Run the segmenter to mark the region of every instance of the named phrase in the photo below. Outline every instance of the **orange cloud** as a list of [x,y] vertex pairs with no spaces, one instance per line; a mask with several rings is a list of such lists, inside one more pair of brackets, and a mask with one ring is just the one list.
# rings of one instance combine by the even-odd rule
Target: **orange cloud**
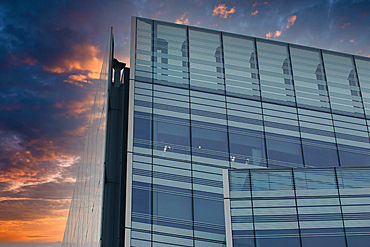
[[86,124],[81,126],[76,129],[72,130],[68,130],[63,133],[70,135],[77,136],[84,138],[87,132],[88,126],[88,124]]
[[257,3],[257,0],[252,6],[252,8],[256,7]]
[[42,243],[57,242],[61,241],[63,239],[64,231],[68,215],[68,208],[63,210],[58,210],[51,212],[57,214],[55,216],[51,214],[47,218],[35,220],[20,220],[0,221],[0,243],[24,243],[24,244],[32,242]]
[[185,12],[180,18],[176,19],[175,23],[180,24],[190,25],[189,19],[187,18],[185,18],[188,13],[189,12]]
[[350,23],[346,23],[341,27],[344,28],[347,26],[350,26]]
[[298,16],[294,15],[287,18],[288,22],[285,28],[288,29],[294,24],[297,18],[297,17]]
[[259,11],[257,10],[253,12],[251,12],[251,15],[255,15],[258,14]]
[[235,7],[234,7],[229,10],[227,10],[227,8],[225,4],[221,4],[217,5],[219,6],[215,5],[215,8],[214,8],[212,16],[220,15],[221,18],[227,18],[229,14],[230,15],[236,12]]
[[[72,49],[72,55],[68,56],[62,57],[56,60],[55,64],[49,65],[44,65],[43,68],[45,71],[49,71],[55,73],[61,73],[77,71],[85,71],[93,73],[89,75],[94,75],[95,79],[99,73],[100,75],[101,66],[103,61],[101,51],[99,46],[95,46],[88,44],[84,44],[82,45],[75,45]],[[93,79],[92,77],[89,78]]]
[[355,53],[356,54],[358,54],[362,52],[364,50],[360,50]]
[[[75,85],[81,87],[85,86],[81,83],[93,84],[94,83],[89,80],[87,80],[91,77],[81,74],[77,75],[70,75],[67,80],[65,80],[63,81]],[[93,77],[95,77],[96,76],[92,73],[88,73]],[[99,78],[95,78],[93,79],[97,79]]]
[[268,39],[272,37],[273,35],[273,33],[272,32],[268,32],[267,34],[266,32],[266,39]]
[[281,35],[282,31],[279,31],[277,30],[274,35],[274,37],[279,37]]
[[54,107],[58,108],[67,109],[65,113],[66,116],[71,117],[79,118],[87,115],[90,114],[91,109],[94,102],[95,97],[95,93],[96,92],[92,91],[89,93],[87,93],[85,97],[79,101],[71,101],[67,102],[63,101],[59,101],[54,104]]
[[37,62],[37,60],[31,57],[24,57],[26,58],[21,58],[19,59],[22,63],[32,65]]
[[353,42],[356,40],[352,39],[349,41],[353,43]]

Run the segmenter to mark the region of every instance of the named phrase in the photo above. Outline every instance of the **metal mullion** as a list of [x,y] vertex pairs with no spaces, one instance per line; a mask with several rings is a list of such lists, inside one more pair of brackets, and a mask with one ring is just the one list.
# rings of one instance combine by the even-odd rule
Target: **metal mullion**
[[341,198],[340,194],[339,185],[337,173],[337,168],[334,167],[335,177],[336,184],[338,195],[339,204],[341,213],[343,228],[344,235],[346,246],[348,247],[348,243],[347,238],[345,225],[344,220],[343,210],[342,207]]
[[293,93],[294,91],[295,104],[298,127],[300,139],[301,147],[301,151],[303,167],[305,167],[305,160],[303,146],[302,134],[301,129],[299,117],[297,100],[296,95],[295,84],[294,80],[293,69],[291,59],[290,46],[291,45],[287,44],[287,49],[289,60],[290,70],[292,79]]
[[193,155],[192,148],[193,150],[192,139],[192,130],[191,111],[191,103],[190,84],[190,56],[189,37],[189,26],[186,26],[186,30],[187,48],[187,58],[188,78],[188,90],[189,100],[188,98],[189,106],[189,130],[190,152],[191,172],[192,199],[192,222],[193,242],[193,246],[195,246],[195,239],[194,220],[194,185],[193,181],[194,176],[193,169]]
[[331,119],[332,119],[333,129],[333,130],[335,141],[336,148],[337,150],[338,166],[341,166],[341,162],[340,158],[338,145],[336,133],[334,121],[332,108],[331,104],[331,100],[330,96],[328,83],[326,75],[326,71],[324,61],[323,55],[323,51],[324,50],[320,49],[320,54],[322,65],[323,72],[326,85],[327,94],[329,103]]
[[251,169],[248,169],[249,173],[250,192],[251,207],[252,215],[253,230],[254,240],[254,246],[257,247],[256,231],[255,226],[254,212],[253,201],[253,195],[252,191],[253,193],[252,186],[252,178]]
[[353,63],[354,69],[355,72],[358,85],[358,88],[360,93],[361,101],[363,109],[365,119],[365,123],[367,127],[369,137],[370,139],[370,132],[369,125],[367,119],[365,108],[363,100],[361,88],[360,81],[358,76],[357,67],[356,63],[355,56],[352,56]]
[[260,77],[259,68],[258,56],[257,47],[257,41],[255,37],[254,40],[254,46],[256,63],[257,75],[259,85],[260,93],[260,100],[261,112],[263,128],[263,132],[265,149],[265,159],[266,167],[269,167],[268,156],[267,143],[265,125],[264,116],[263,112],[262,97],[262,93]]
[[153,246],[153,221],[154,223],[153,217],[154,199],[153,201],[154,196],[153,189],[153,181],[154,167],[153,163],[154,161],[153,156],[154,154],[153,149],[154,145],[153,145],[154,117],[154,96],[153,98],[154,90],[154,41],[155,43],[154,34],[155,30],[154,29],[155,24],[153,19],[152,24],[152,34],[151,32],[152,38],[152,54],[151,58],[152,68],[152,79],[151,83],[152,87],[151,94],[152,99],[151,110],[152,111],[151,116],[151,152],[152,150],[151,159],[151,194],[151,218],[150,216],[151,222],[150,220],[151,228],[151,234],[150,232],[151,238],[151,246]]
[[294,175],[294,170],[295,169],[291,168],[291,173],[293,185],[294,194],[296,210],[297,219],[298,229],[299,235],[300,245],[303,246],[302,240],[302,236],[301,231],[299,218],[298,205],[296,190],[296,187]]
[[222,58],[222,64],[224,80],[224,90],[225,102],[226,120],[227,136],[228,150],[229,168],[231,168],[231,164],[230,157],[231,159],[230,144],[229,130],[228,113],[228,108],[226,92],[226,81],[225,68],[224,55],[223,38],[223,33],[222,31],[220,35],[220,39],[221,45],[220,43]]

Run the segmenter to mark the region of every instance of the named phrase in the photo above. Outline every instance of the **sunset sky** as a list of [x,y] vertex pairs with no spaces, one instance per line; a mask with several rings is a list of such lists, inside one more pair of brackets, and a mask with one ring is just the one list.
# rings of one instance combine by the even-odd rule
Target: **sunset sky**
[[21,0],[0,0],[0,7],[0,246],[40,246],[49,247],[60,246],[62,240],[80,157],[83,149],[84,138],[96,87],[111,26],[113,26],[115,41],[115,58],[129,65],[130,29],[131,16],[137,16],[248,35],[365,56],[370,56],[370,1],[353,0],[349,1],[330,0],[326,1],[310,0],[216,1],[204,0],[182,1],[136,0],[128,1],[66,0],[62,1],[52,0],[39,1]]

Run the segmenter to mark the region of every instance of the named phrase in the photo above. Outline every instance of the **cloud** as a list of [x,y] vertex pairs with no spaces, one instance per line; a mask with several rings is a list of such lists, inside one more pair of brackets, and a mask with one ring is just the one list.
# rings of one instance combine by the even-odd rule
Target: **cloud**
[[251,15],[257,15],[259,11],[257,10],[253,12],[251,12]]
[[220,15],[221,18],[227,18],[229,14],[230,15],[236,12],[235,7],[234,7],[229,10],[227,10],[227,8],[225,4],[221,4],[217,5],[219,6],[215,5],[215,8],[214,8],[212,16]]
[[288,29],[294,24],[297,18],[297,17],[298,16],[294,15],[287,18],[288,22],[285,28]]
[[349,41],[353,43],[355,40],[356,39],[352,39]]
[[69,117],[76,117],[74,118],[84,117],[88,118],[91,111],[91,109],[94,103],[95,96],[95,92],[91,92],[91,93],[85,95],[81,100],[77,101],[72,100],[70,101],[60,101],[56,102],[54,106],[58,108],[66,109],[66,111],[62,114]]
[[93,84],[93,82],[87,79],[91,78],[90,77],[86,75],[80,74],[76,75],[71,75],[68,77],[69,78],[63,81],[80,87],[84,87],[84,83]]
[[190,25],[189,19],[187,18],[185,18],[188,13],[189,12],[185,12],[182,16],[175,20],[175,23],[180,24]]
[[268,39],[272,37],[273,35],[273,33],[269,31],[270,32],[266,33],[266,38]]
[[77,44],[72,47],[72,53],[67,55],[62,55],[55,60],[52,64],[48,65],[44,64],[43,66],[44,70],[49,71],[55,73],[61,73],[77,71],[86,71],[90,72],[89,77],[96,79],[100,73],[102,62],[103,62],[100,47],[89,44]]
[[279,37],[281,35],[282,31],[279,31],[277,30],[274,35],[274,37]]
[[342,28],[344,28],[347,26],[350,26],[350,23],[349,22],[344,24],[343,23]]

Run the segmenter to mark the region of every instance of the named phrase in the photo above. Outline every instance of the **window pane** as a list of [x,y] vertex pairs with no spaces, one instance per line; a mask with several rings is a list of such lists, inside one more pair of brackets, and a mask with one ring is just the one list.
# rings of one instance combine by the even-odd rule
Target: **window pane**
[[258,61],[260,77],[262,100],[265,101],[280,103],[295,106],[294,84],[292,76],[288,52],[286,44],[280,44],[272,43],[268,41],[257,40],[257,45]]
[[256,99],[260,99],[260,90],[259,86],[255,47],[254,44],[254,39],[247,38],[241,36],[223,33],[224,60],[225,68],[226,94],[245,98]]
[[357,72],[358,74],[359,82],[361,90],[362,98],[367,118],[370,118],[370,60],[365,58],[360,58],[356,57],[355,59]]
[[186,33],[186,27],[167,23],[154,22],[154,41],[153,50],[154,83],[169,85],[188,88],[189,83],[188,76],[188,49]]
[[268,163],[269,167],[296,167],[303,166],[301,146],[300,136],[297,115],[296,108],[285,106],[263,103],[263,109],[266,139],[266,143],[268,154]]
[[201,30],[195,28],[189,27],[189,45],[190,67],[190,83],[191,89],[195,89],[204,91],[224,94],[224,76],[221,40],[220,33],[215,31]]
[[327,88],[325,77],[322,65],[320,50],[304,48],[300,47],[290,46],[290,52],[292,63],[292,67],[296,93],[297,105],[301,107],[323,111],[330,111]]
[[332,110],[335,113],[349,114],[355,116],[364,117],[364,113],[360,93],[353,62],[351,56],[335,54],[330,52],[324,51],[323,54],[324,61],[330,99]]

